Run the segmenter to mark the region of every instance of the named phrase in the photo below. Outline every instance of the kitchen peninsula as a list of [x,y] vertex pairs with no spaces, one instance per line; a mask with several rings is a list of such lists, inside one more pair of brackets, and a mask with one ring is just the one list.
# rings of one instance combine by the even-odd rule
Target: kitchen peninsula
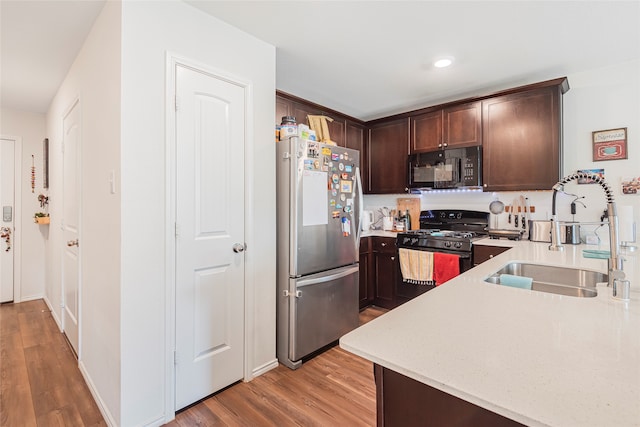
[[[511,261],[519,261],[578,268],[606,272],[608,261],[582,257],[583,245],[567,245],[564,252],[550,252],[547,243],[521,242],[485,239],[479,244],[514,247],[427,293],[414,299],[342,337],[341,347],[376,364],[378,395],[378,425],[393,425],[392,405],[384,406],[385,398],[380,375],[386,372],[447,396],[478,407],[517,423],[536,426],[640,426],[640,296],[638,255],[628,255],[624,270],[631,283],[631,300],[626,302],[613,299],[606,285],[598,285],[598,295],[592,298],[580,298],[526,290],[486,283],[484,279]],[[442,407],[432,409],[433,401],[425,400],[417,407],[403,408],[403,417],[420,416],[423,424],[429,422],[431,412],[442,412]],[[465,425],[474,425],[468,418]],[[396,403],[403,398],[395,396]]]

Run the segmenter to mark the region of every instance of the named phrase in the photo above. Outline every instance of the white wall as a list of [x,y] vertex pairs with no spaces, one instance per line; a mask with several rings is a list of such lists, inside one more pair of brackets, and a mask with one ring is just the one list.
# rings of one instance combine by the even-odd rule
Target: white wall
[[[21,172],[21,191],[20,222],[21,226],[14,234],[14,250],[19,249],[21,254],[14,254],[14,258],[20,258],[20,271],[14,271],[14,279],[20,279],[20,293],[14,293],[15,302],[40,298],[44,297],[45,269],[45,243],[48,238],[50,226],[35,224],[33,219],[34,213],[42,210],[38,201],[38,195],[49,193],[43,186],[43,141],[45,137],[45,116],[41,114],[3,109],[0,113],[0,135],[20,138],[22,147]],[[31,177],[32,155],[34,156],[34,163],[36,167],[36,185],[34,194],[31,188]]]
[[[640,195],[622,195],[620,182],[623,177],[640,177],[640,64],[640,60],[568,75],[570,89],[563,97],[564,175],[568,175],[579,169],[605,168],[605,180],[612,187],[617,206],[633,206],[635,223],[640,223]],[[606,200],[600,185],[565,184],[565,190],[587,198],[581,199],[587,208],[578,205],[575,217],[570,214],[570,203],[573,197],[562,195],[558,197],[558,212],[561,220],[598,221],[602,212],[606,207]],[[592,162],[591,131],[627,127],[628,133],[628,160]],[[494,193],[425,193],[420,196],[409,196],[421,198],[421,209],[467,209],[488,211],[488,205],[494,198]],[[551,213],[552,191],[536,191],[532,192],[503,192],[495,194],[506,204],[511,204],[514,198],[521,194],[529,198],[532,204],[536,206],[536,213],[532,215],[533,219],[548,219]],[[365,208],[376,210],[383,206],[395,208],[397,197],[408,197],[401,194],[397,195],[365,195]],[[604,244],[609,242],[606,227],[598,230],[598,234]],[[584,225],[581,231],[592,234],[596,227]],[[499,219],[499,227],[508,227],[504,213]]]
[[165,355],[167,285],[172,279],[165,274],[165,211],[167,207],[167,189],[165,111],[166,64],[167,52],[240,77],[253,84],[253,110],[248,112],[254,121],[253,138],[249,143],[252,156],[247,159],[247,167],[251,174],[247,182],[252,195],[247,228],[246,279],[248,298],[256,303],[247,307],[250,329],[254,332],[246,346],[250,369],[256,371],[275,362],[275,147],[273,141],[273,120],[275,104],[275,48],[181,2],[173,1],[153,2],[124,2],[122,8],[122,151],[121,156],[122,178],[122,257],[122,366],[121,425],[126,426],[162,423],[169,414],[165,407],[168,390],[165,380],[167,361]]
[[50,139],[50,152],[51,168],[50,187],[51,235],[48,243],[47,296],[58,316],[61,317],[61,266],[63,239],[61,230],[62,212],[62,166],[63,118],[73,103],[79,98],[81,122],[81,232],[80,237],[81,289],[80,368],[111,423],[118,423],[120,418],[120,195],[117,184],[115,195],[110,192],[109,178],[112,170],[118,183],[120,166],[120,3],[109,1],[104,7],[52,103],[47,115],[47,134]]

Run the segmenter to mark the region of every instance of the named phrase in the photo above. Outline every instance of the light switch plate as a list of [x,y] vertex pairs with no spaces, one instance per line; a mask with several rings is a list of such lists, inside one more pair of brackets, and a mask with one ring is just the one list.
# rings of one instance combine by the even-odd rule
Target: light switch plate
[[6,222],[11,222],[12,220],[12,206],[3,206],[3,221]]

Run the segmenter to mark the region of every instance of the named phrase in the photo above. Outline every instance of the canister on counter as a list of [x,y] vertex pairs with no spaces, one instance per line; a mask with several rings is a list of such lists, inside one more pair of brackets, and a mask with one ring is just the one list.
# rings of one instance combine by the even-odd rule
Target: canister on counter
[[279,134],[280,140],[283,140],[284,138],[297,135],[298,131],[296,120],[294,116],[283,116],[279,130]]

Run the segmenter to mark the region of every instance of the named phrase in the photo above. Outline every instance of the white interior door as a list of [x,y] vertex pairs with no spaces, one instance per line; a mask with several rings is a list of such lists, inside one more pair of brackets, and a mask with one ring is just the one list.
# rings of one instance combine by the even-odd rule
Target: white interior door
[[181,66],[176,66],[177,111],[176,116],[176,356],[176,409],[182,408],[226,386],[243,378],[244,347],[244,172],[245,118],[244,88],[219,78]]
[[64,309],[62,321],[64,332],[75,351],[79,356],[80,298],[80,265],[79,261],[80,201],[80,149],[81,143],[80,110],[79,104],[77,101],[63,119],[63,216],[62,220],[63,234],[62,284]]
[[14,301],[14,296],[14,223],[15,210],[14,199],[15,149],[15,141],[8,139],[0,139],[0,207],[2,216],[0,219],[0,303]]

